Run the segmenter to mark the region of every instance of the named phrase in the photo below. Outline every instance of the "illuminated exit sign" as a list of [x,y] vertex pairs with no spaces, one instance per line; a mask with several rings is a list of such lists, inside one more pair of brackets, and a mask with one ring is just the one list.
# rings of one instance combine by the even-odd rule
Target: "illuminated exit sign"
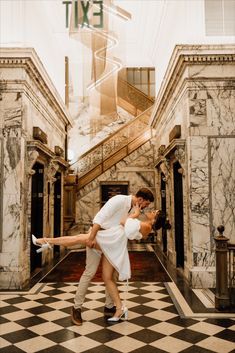
[[95,0],[89,1],[77,0],[71,1],[73,0],[63,0],[63,2],[61,2],[65,5],[66,19],[66,28],[70,27],[69,26],[69,17],[70,7],[74,6],[74,24],[73,24],[75,28],[82,27],[89,27],[90,25],[90,20],[88,16],[88,14],[92,6],[92,22],[95,24],[91,25],[96,28],[103,28],[103,0]]

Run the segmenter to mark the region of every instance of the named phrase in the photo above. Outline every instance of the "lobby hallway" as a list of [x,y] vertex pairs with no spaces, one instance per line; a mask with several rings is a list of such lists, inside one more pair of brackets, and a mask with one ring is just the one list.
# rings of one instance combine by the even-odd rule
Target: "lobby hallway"
[[[118,283],[122,299],[126,304],[129,310],[128,321],[123,321],[113,324],[108,323],[103,313],[105,293],[103,282],[93,282],[89,287],[83,311],[84,322],[82,326],[73,325],[70,318],[70,313],[78,283],[64,282],[54,282],[44,283],[39,281],[27,292],[1,292],[1,325],[0,352],[9,353],[27,352],[66,353],[78,352],[91,353],[150,353],[177,352],[198,353],[215,352],[220,353],[235,352],[235,313],[219,313],[212,309],[206,309],[207,303],[196,306],[193,300],[198,301],[195,296],[191,296],[191,305],[184,297],[174,281],[168,282],[131,281],[127,289],[125,283]],[[154,250],[151,246],[137,244],[135,250]],[[193,309],[198,308],[197,312]]]

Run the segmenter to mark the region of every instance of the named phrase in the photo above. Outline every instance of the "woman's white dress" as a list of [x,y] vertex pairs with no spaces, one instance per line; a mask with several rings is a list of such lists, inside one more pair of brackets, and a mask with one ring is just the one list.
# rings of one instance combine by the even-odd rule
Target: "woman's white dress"
[[141,239],[143,235],[139,232],[140,228],[140,221],[137,219],[128,218],[124,226],[121,225],[115,226],[106,230],[102,230],[98,231],[96,238],[97,242],[102,250],[103,253],[119,274],[119,280],[122,281],[129,279],[131,277],[131,273],[129,257],[127,246],[128,239],[132,240],[137,239]]

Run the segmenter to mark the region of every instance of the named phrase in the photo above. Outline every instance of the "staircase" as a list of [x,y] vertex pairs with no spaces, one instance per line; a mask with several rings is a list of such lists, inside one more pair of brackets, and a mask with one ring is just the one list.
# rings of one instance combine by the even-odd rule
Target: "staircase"
[[119,77],[118,79],[117,96],[118,96],[117,101],[118,105],[128,112],[134,116],[137,116],[148,109],[149,108],[153,106],[154,102],[154,100],[150,98],[141,91],[137,89],[137,88],[125,81]]
[[152,130],[149,124],[151,114],[154,101],[148,97],[143,93],[125,81],[119,79],[118,84],[118,105],[136,117],[127,123],[122,127],[85,153],[81,156],[74,166],[77,171],[77,190],[82,188],[124,158],[152,138]]

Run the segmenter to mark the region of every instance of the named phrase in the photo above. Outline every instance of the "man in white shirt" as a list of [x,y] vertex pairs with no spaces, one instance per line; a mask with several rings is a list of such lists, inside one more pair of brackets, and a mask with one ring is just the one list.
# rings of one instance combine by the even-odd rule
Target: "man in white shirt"
[[[86,267],[80,279],[74,301],[74,306],[72,309],[72,322],[77,325],[81,325],[82,323],[81,310],[89,285],[97,270],[101,259],[101,254],[94,249],[93,248],[95,244],[95,238],[98,231],[102,229],[108,229],[116,225],[120,224],[120,221],[127,216],[132,207],[138,204],[142,209],[148,206],[152,202],[154,201],[154,197],[151,191],[146,188],[142,188],[134,195],[117,195],[109,199],[96,215],[94,219],[89,241],[86,250]],[[114,306],[113,301],[108,292],[106,290],[106,298],[104,311],[106,315],[115,313],[116,309]]]

